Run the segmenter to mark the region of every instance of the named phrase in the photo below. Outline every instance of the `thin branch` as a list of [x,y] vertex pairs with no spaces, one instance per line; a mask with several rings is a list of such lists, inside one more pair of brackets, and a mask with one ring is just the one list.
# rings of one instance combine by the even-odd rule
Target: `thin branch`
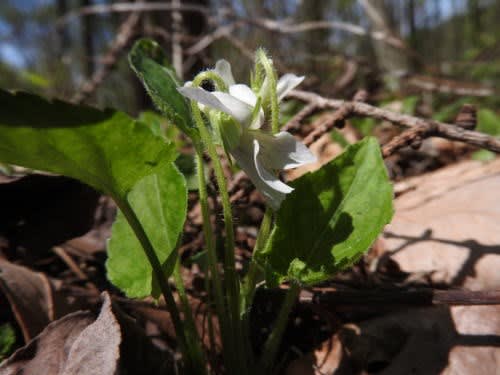
[[370,32],[358,25],[339,21],[310,21],[292,24],[288,22],[279,21],[268,19],[255,18],[253,19],[241,19],[246,22],[255,26],[279,33],[292,34],[315,30],[330,29],[335,29],[344,31],[359,36],[369,36],[376,40],[380,40],[394,47],[401,49],[406,49],[406,47],[400,39],[392,36],[385,32]]
[[455,80],[439,78],[430,76],[416,75],[409,75],[402,77],[404,83],[408,85],[425,91],[436,92],[447,94],[452,94],[462,96],[466,96],[487,97],[497,94],[494,88],[476,84],[469,82],[464,82]]
[[318,109],[316,105],[314,103],[310,103],[305,106],[288,121],[286,125],[282,127],[281,131],[298,131],[300,127],[302,121],[303,121],[308,117],[315,113]]
[[134,34],[134,30],[136,27],[140,18],[140,13],[132,13],[123,23],[120,27],[116,36],[109,50],[103,59],[103,64],[99,69],[95,71],[91,78],[82,85],[78,91],[73,97],[71,101],[75,103],[82,103],[91,95],[104,80],[116,64],[121,53],[127,46]]
[[313,289],[313,292],[303,292],[298,300],[302,303],[309,304],[318,304],[328,307],[337,308],[343,306],[353,305],[395,307],[412,306],[424,306],[439,305],[458,306],[481,305],[500,305],[500,291],[479,291],[457,290],[438,290],[427,288],[408,290],[374,290],[370,291],[362,290],[348,290],[322,291],[318,289]]
[[426,128],[430,135],[449,139],[462,142],[500,153],[500,140],[494,137],[479,132],[467,130],[455,125],[394,112],[376,107],[362,102],[348,101],[325,98],[317,94],[304,91],[294,90],[287,96],[309,103],[313,103],[320,109],[338,109],[344,106],[349,107],[351,116],[355,115],[365,117],[370,117],[375,119],[388,121],[394,124],[409,128],[416,127]]
[[[181,43],[182,31],[182,24],[183,18],[182,13],[178,10],[174,10],[172,13],[172,60],[173,66],[178,77],[182,80],[183,76],[183,51]],[[181,5],[181,0],[172,0],[172,5],[178,7]]]
[[183,4],[179,5],[168,2],[143,3],[123,2],[125,3],[103,4],[98,4],[80,8],[68,13],[56,21],[56,27],[59,28],[71,22],[75,18],[97,14],[122,13],[127,13],[131,12],[136,13],[144,12],[163,11],[194,12],[198,12],[208,16],[210,11],[207,7],[199,5],[189,4]]
[[429,129],[425,127],[414,127],[406,130],[397,136],[392,139],[382,147],[382,156],[385,158],[393,154],[398,150],[402,148],[407,146],[411,146],[417,148],[421,143],[423,139],[429,136]]
[[328,116],[315,127],[315,129],[304,138],[303,143],[308,146],[315,142],[325,134],[335,127],[342,127],[345,119],[351,115],[352,111],[352,107],[351,102],[347,102],[339,108],[332,114]]
[[221,26],[215,29],[212,33],[208,34],[203,37],[196,43],[186,50],[187,55],[199,54],[203,50],[207,48],[214,42],[221,38],[226,37],[231,34],[238,25],[238,23],[232,23],[232,24]]

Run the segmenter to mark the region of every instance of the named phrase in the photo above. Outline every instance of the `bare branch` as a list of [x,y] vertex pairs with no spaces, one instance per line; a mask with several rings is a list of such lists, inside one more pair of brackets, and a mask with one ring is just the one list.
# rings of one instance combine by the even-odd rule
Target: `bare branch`
[[91,78],[82,85],[78,91],[73,97],[71,101],[75,103],[82,103],[93,93],[115,66],[122,51],[126,48],[134,34],[134,30],[136,27],[140,18],[140,13],[132,13],[123,23],[120,27],[118,32],[109,50],[103,59],[103,64],[99,69],[95,71]]
[[202,5],[186,4],[173,4],[168,2],[142,3],[124,2],[123,3],[105,4],[98,4],[80,8],[70,12],[56,21],[56,27],[60,27],[70,22],[75,18],[97,14],[140,12],[165,11],[192,12],[198,12],[209,16],[210,9]]
[[305,120],[305,119],[313,114],[318,110],[317,106],[313,103],[309,103],[301,109],[298,113],[293,116],[293,118],[288,121],[286,125],[282,127],[283,132],[284,131],[296,131],[300,128],[301,122]]
[[234,23],[227,25],[218,27],[216,30],[211,33],[206,35],[202,38],[195,44],[185,51],[190,55],[196,54],[207,48],[214,42],[219,39],[227,36],[231,34],[238,25],[238,23]]
[[335,309],[344,306],[354,305],[375,306],[384,306],[388,308],[407,306],[453,305],[457,306],[480,305],[496,305],[500,304],[500,291],[479,291],[457,290],[436,290],[428,288],[424,288],[413,290],[376,290],[372,291],[354,290],[321,290],[321,288],[314,288],[312,292],[302,292],[299,301],[302,303],[317,304]]
[[425,127],[413,127],[406,130],[397,136],[392,139],[382,147],[382,156],[385,158],[393,154],[398,150],[402,148],[407,146],[411,146],[415,147],[420,145],[422,140],[430,134],[429,129]]
[[380,120],[384,120],[405,127],[421,127],[427,129],[430,135],[445,138],[452,140],[459,141],[500,153],[500,140],[494,137],[479,132],[467,130],[452,124],[445,123],[429,119],[424,119],[391,111],[360,102],[354,102],[332,99],[328,99],[314,93],[304,91],[294,90],[288,96],[308,103],[314,103],[319,109],[338,109],[344,106],[348,106],[351,110],[350,114],[360,116],[374,118]]
[[332,29],[341,30],[359,36],[369,36],[374,39],[383,41],[394,47],[402,49],[406,49],[406,47],[401,40],[385,32],[370,32],[358,25],[339,21],[311,21],[293,24],[286,22],[269,19],[262,19],[257,18],[253,19],[244,19],[244,21],[255,26],[279,33],[290,34],[299,33],[313,30]]
[[[181,43],[181,39],[182,25],[183,18],[181,12],[178,10],[174,10],[172,13],[172,60],[173,66],[178,77],[181,79],[183,78],[183,51]],[[172,0],[172,5],[178,7],[182,4],[180,0]]]

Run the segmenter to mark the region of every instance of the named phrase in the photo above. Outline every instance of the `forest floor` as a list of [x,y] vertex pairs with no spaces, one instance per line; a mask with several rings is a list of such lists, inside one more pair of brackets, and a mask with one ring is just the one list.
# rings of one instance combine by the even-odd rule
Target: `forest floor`
[[[500,186],[500,159],[484,162],[470,160],[471,147],[441,139],[429,138],[417,149],[406,147],[385,160],[394,184],[396,212],[391,223],[365,256],[353,268],[339,274],[331,281],[303,291],[290,319],[281,350],[286,356],[285,374],[289,375],[334,374],[496,374],[500,365],[500,306],[491,302],[500,286],[500,208],[497,197]],[[106,244],[116,212],[115,203],[85,185],[64,177],[42,174],[27,174],[19,172],[13,175],[0,175],[0,359],[7,359],[0,368],[0,374],[13,374],[23,370],[23,374],[115,373],[117,366],[126,374],[156,374],[175,367],[174,331],[163,305],[152,300],[129,300],[109,283],[105,273]],[[192,260],[203,248],[200,211],[196,192],[190,192],[189,211],[180,255],[183,262],[183,276],[206,346],[207,308],[204,302],[204,274],[198,263]],[[231,196],[237,225],[236,232],[238,269],[242,272],[246,268],[264,210],[264,201],[244,177],[238,174],[231,185]],[[252,317],[252,337],[255,351],[261,347],[283,296],[280,290],[260,290]],[[342,150],[326,135],[313,144],[312,148],[323,164]],[[360,136],[348,125],[339,131],[352,143]],[[217,233],[221,236],[221,222],[219,217],[213,220]],[[305,171],[293,171],[287,178],[294,178]],[[216,190],[212,184],[208,189],[214,198]],[[377,136],[384,143],[385,133]]]

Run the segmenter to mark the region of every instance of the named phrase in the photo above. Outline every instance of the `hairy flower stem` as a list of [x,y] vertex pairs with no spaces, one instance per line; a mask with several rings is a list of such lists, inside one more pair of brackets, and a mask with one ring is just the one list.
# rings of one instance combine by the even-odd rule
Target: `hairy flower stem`
[[273,213],[271,208],[267,207],[259,230],[248,271],[245,280],[244,284],[242,314],[248,315],[247,311],[252,304],[255,293],[258,274],[259,272],[259,266],[257,260],[260,253],[265,247],[265,245],[269,236],[272,225],[272,219]]
[[271,92],[270,101],[271,99],[271,127],[273,135],[279,131],[279,102],[277,94],[277,76],[271,60],[267,57],[264,51],[261,48],[257,53],[257,66],[262,65],[265,73],[266,78],[269,80],[269,84]]
[[[231,332],[233,347],[225,347],[225,354],[227,355],[234,350],[236,357],[236,365],[240,374],[245,374],[247,370],[245,353],[243,340],[244,340],[239,310],[239,282],[235,268],[235,259],[234,254],[235,248],[233,220],[227,185],[222,166],[210,133],[201,115],[201,113],[196,102],[191,103],[193,117],[199,130],[202,141],[212,161],[217,183],[221,198],[226,231],[225,246],[224,272],[229,314],[229,327]],[[193,81],[193,87],[198,87],[206,80],[211,80],[218,86],[219,90],[228,90],[223,81],[215,72],[206,71],[199,74]]]
[[[213,285],[215,301],[215,305],[224,348],[232,346],[230,332],[228,332],[228,324],[230,320],[224,301],[222,285],[217,268],[217,258],[213,233],[210,223],[210,216],[208,204],[208,196],[206,186],[206,182],[203,165],[203,154],[202,145],[196,147],[196,159],[199,194],[201,208],[203,220],[203,229],[206,245],[208,263],[208,267]],[[224,354],[225,360],[229,361],[231,356]],[[227,363],[225,367],[232,368],[234,364]]]
[[[174,270],[174,276],[175,284],[183,310],[186,336],[186,340],[191,357],[195,358],[195,363],[205,364],[204,368],[207,368],[204,354],[202,346],[202,342],[197,330],[193,314],[184,285],[180,267],[181,265],[179,260],[177,260]],[[206,374],[206,371],[201,372]]]
[[183,355],[187,371],[194,374],[206,374],[204,363],[196,363],[196,357],[193,356],[188,346],[182,321],[170,287],[162,269],[161,264],[147,235],[143,227],[132,208],[126,201],[117,199],[116,202],[139,241],[152,268],[154,277],[159,286],[169,312],[171,316],[180,350]]
[[273,329],[264,346],[263,353],[260,362],[261,366],[259,367],[264,369],[264,373],[269,374],[273,374],[273,366],[276,360],[276,356],[283,337],[284,332],[286,328],[289,316],[292,309],[300,292],[300,288],[299,284],[295,282],[291,282],[286,294],[285,299],[281,307]]

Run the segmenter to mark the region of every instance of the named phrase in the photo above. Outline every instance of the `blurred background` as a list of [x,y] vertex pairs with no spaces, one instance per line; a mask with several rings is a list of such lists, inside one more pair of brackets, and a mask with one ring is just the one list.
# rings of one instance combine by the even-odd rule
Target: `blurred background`
[[[500,100],[497,89],[500,77],[500,0],[362,0],[313,1],[297,0],[190,0],[120,2],[113,0],[1,0],[0,5],[0,86],[9,89],[20,89],[62,99],[121,109],[134,115],[151,106],[145,93],[127,63],[127,52],[135,39],[146,36],[156,39],[170,55],[179,76],[186,80],[203,68],[212,66],[217,59],[224,58],[232,62],[236,78],[248,81],[248,68],[252,66],[253,51],[261,46],[269,51],[280,73],[289,71],[308,76],[302,88],[330,97],[349,99],[359,89],[367,90],[371,102],[381,106],[398,100],[403,111],[446,121],[451,120],[463,103],[476,104],[480,110],[480,130],[496,135],[500,126],[496,111]],[[367,132],[375,125],[367,120],[357,124]]]

